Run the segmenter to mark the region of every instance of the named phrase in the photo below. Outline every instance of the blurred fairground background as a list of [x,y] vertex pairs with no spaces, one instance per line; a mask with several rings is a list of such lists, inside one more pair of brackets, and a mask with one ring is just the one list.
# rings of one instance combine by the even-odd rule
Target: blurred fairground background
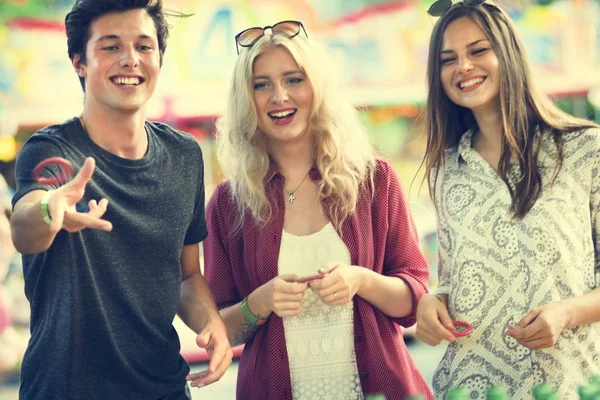
[[[357,107],[378,151],[393,162],[409,197],[421,239],[422,248],[430,264],[432,274],[431,287],[437,283],[435,219],[419,169],[425,143],[422,133],[414,123],[425,101],[425,75],[429,36],[436,19],[425,13],[432,0],[163,0],[165,7],[194,15],[188,18],[170,20],[172,27],[160,82],[149,107],[149,119],[166,122],[195,136],[205,152],[207,197],[221,179],[214,155],[214,122],[223,110],[236,53],[234,35],[247,27],[270,25],[280,20],[293,19],[303,21],[309,35],[319,38],[327,44],[337,63],[347,94]],[[0,0],[0,174],[0,208],[5,208],[0,215],[0,398],[16,399],[19,362],[28,338],[29,308],[24,296],[20,258],[11,245],[7,222],[10,215],[10,199],[14,190],[14,160],[25,140],[35,131],[47,125],[59,123],[81,112],[83,98],[79,82],[68,59],[63,20],[73,0]],[[600,121],[600,1],[593,0],[498,0],[515,21],[535,70],[535,76],[540,87],[566,111],[574,115]],[[443,346],[432,349],[412,338],[410,330],[406,335],[411,352],[428,380],[442,354]],[[194,397],[234,399],[237,366],[235,362],[221,383],[194,392]],[[182,340],[182,353],[198,369],[203,368],[204,355],[196,350],[192,333],[176,321]]]

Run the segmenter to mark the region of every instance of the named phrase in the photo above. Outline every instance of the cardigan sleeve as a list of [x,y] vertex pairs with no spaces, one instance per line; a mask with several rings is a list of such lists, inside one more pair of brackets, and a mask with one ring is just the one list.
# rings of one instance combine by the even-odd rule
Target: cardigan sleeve
[[231,217],[237,213],[230,195],[229,185],[227,181],[217,187],[208,203],[206,212],[208,235],[204,242],[204,275],[213,293],[218,308],[221,309],[237,303],[241,300],[236,286],[232,269],[231,254],[231,243],[232,235],[238,235],[230,230],[235,226]]
[[400,318],[392,318],[395,322],[405,327],[412,326],[416,321],[416,315],[417,305],[421,297],[428,292],[429,272],[429,267],[420,249],[417,231],[411,214],[410,208],[397,175],[389,163],[378,160],[378,164],[375,179],[375,208],[387,207],[387,237],[378,243],[385,243],[384,256],[383,274],[387,276],[395,276],[405,281],[412,293],[412,311],[410,315]]

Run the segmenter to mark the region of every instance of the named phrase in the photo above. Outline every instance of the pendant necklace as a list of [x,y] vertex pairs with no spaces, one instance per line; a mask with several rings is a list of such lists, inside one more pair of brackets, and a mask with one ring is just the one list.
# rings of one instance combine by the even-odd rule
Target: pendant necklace
[[305,180],[308,175],[310,170],[309,170],[304,177],[297,187],[292,191],[288,191],[286,188],[285,191],[287,194],[287,201],[291,203],[293,203],[294,202],[296,198],[295,194],[296,192],[301,186]]

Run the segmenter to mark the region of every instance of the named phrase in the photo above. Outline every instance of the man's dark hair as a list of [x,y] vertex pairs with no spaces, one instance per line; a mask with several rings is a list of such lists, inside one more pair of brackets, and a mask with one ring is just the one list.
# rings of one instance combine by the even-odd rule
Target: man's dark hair
[[[162,65],[163,56],[166,50],[169,28],[165,16],[172,14],[167,14],[163,11],[162,4],[162,0],[76,0],[72,10],[65,16],[65,24],[67,37],[68,55],[72,61],[75,54],[79,54],[82,63],[86,64],[86,47],[91,35],[90,27],[93,22],[100,17],[108,13],[115,12],[123,12],[136,9],[145,9],[154,22],[157,31],[157,35],[160,58],[160,65]],[[85,82],[84,78],[80,77],[80,82],[85,92]]]

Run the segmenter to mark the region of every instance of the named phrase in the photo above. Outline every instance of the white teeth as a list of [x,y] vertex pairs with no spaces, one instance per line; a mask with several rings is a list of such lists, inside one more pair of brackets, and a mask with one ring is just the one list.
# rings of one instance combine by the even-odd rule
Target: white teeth
[[484,78],[480,77],[478,78],[476,78],[463,82],[460,83],[460,87],[464,89],[475,85],[480,83],[484,81]]
[[117,77],[113,79],[113,82],[119,85],[124,85],[135,86],[139,84],[140,84],[140,78],[138,77]]
[[281,118],[286,117],[293,114],[296,111],[294,110],[288,110],[290,111],[285,111],[279,112],[269,113],[269,116],[277,118]]

